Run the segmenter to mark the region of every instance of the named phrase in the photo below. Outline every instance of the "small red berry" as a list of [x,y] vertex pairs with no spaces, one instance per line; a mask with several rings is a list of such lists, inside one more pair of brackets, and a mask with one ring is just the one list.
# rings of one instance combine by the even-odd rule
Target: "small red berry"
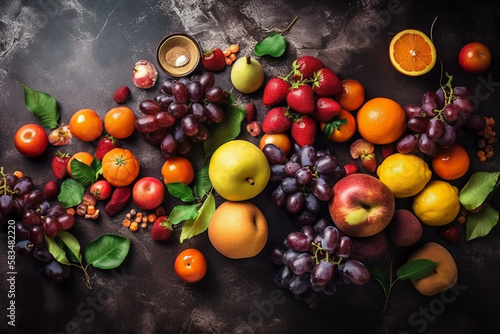
[[443,226],[440,229],[440,233],[443,239],[448,242],[451,243],[456,243],[458,242],[460,237],[460,233],[458,227],[455,225],[448,224]]

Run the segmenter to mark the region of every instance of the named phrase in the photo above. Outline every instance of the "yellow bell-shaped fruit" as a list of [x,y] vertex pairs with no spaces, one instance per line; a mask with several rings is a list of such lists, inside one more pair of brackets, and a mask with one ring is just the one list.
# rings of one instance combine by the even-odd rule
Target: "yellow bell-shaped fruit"
[[231,74],[231,80],[233,85],[236,89],[242,93],[252,93],[256,91],[260,88],[264,81],[264,71],[260,63],[255,59],[249,56],[245,56],[236,60],[232,67]]

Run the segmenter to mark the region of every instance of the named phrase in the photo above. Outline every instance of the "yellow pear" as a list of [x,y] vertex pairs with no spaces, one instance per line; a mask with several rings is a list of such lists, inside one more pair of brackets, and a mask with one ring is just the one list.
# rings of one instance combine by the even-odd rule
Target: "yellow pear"
[[234,87],[239,91],[243,93],[252,93],[256,91],[260,88],[264,81],[264,72],[262,67],[260,63],[256,60],[250,56],[246,56],[236,60],[232,67],[231,74],[231,80]]

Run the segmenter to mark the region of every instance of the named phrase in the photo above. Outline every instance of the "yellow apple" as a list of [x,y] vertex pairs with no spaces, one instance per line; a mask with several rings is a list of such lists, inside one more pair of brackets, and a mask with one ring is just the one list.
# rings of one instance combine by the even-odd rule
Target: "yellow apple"
[[231,201],[242,201],[250,199],[258,195],[266,186],[270,177],[270,168],[267,159],[262,151],[255,145],[248,141],[242,140],[233,140],[222,145],[214,152],[210,161],[208,173],[211,183],[218,194],[224,198]]
[[252,203],[248,201],[234,202],[230,201],[226,201],[219,206],[211,218],[208,229],[208,235],[212,244],[220,253],[229,258],[236,259],[253,257],[259,253],[264,247],[267,241],[268,235],[268,228],[266,219],[260,209]]

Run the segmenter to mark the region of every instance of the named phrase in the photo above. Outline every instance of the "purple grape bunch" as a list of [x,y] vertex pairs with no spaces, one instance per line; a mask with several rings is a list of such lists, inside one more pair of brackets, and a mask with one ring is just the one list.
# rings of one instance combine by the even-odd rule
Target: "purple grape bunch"
[[429,91],[423,94],[421,104],[408,104],[404,109],[408,119],[407,124],[408,131],[397,141],[396,146],[397,150],[401,153],[409,153],[418,150],[428,156],[433,156],[438,153],[441,148],[446,148],[452,146],[463,133],[463,129],[475,132],[482,130],[485,126],[485,120],[480,116],[473,113],[474,109],[474,104],[472,98],[472,93],[468,88],[460,86],[452,87],[452,76],[446,74],[448,78],[448,82],[436,91]]
[[230,103],[230,93],[215,85],[215,76],[209,72],[205,72],[200,75],[195,75],[189,78],[183,77],[178,79],[168,78],[162,81],[159,93],[154,99],[147,99],[142,101],[139,107],[143,114],[136,119],[136,129],[144,135],[146,141],[153,145],[159,145],[164,159],[169,159],[179,154],[184,155],[191,151],[192,143],[202,142],[208,139],[210,135],[209,129],[212,124],[224,122],[225,118],[224,107]]
[[369,282],[371,276],[369,270],[361,261],[350,258],[354,251],[353,243],[349,237],[343,234],[325,218],[321,218],[312,225],[303,226],[300,230],[289,233],[284,241],[284,245],[271,247],[269,255],[272,261],[281,267],[274,278],[276,285],[289,290],[295,298],[304,302],[312,309],[318,307],[321,296],[334,294],[340,284],[350,284],[363,285]]
[[278,206],[285,206],[287,212],[291,215],[294,222],[299,226],[311,225],[318,220],[318,215],[322,209],[324,203],[329,201],[333,195],[332,186],[345,175],[345,170],[338,163],[337,159],[327,150],[316,150],[312,145],[306,145],[301,148],[296,148],[297,152],[293,153],[289,160],[283,151],[276,145],[270,143],[263,146],[263,152],[267,158],[271,168],[271,181],[280,183],[272,193],[271,198],[274,204]]
[[53,205],[43,197],[43,192],[35,188],[32,179],[28,176],[19,177],[14,174],[4,174],[2,167],[0,174],[0,224],[2,231],[9,230],[12,224],[15,234],[15,245],[9,246],[9,250],[13,250],[19,255],[24,256],[32,254],[41,264],[40,272],[58,283],[70,275],[70,267],[60,264],[49,251],[47,247],[46,237],[53,238],[57,236],[59,232],[71,229],[75,223],[75,217],[67,212],[65,208],[58,204]]

